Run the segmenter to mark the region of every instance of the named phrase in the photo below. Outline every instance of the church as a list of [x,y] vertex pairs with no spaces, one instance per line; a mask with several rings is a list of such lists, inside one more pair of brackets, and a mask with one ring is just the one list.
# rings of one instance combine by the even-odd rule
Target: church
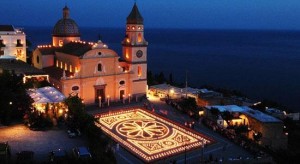
[[32,62],[35,67],[43,70],[50,75],[50,83],[66,96],[73,94],[78,94],[83,100],[85,104],[108,104],[111,102],[126,101],[134,101],[146,95],[147,86],[147,47],[148,43],[144,38],[144,32],[143,19],[135,3],[130,13],[127,18],[126,27],[126,32],[125,37],[121,43],[122,49],[122,55],[119,56],[114,50],[108,48],[108,45],[99,40],[98,42],[81,41],[80,36],[80,31],[78,26],[74,20],[70,18],[70,10],[66,5],[63,9],[63,16],[54,26],[52,34],[52,44],[39,46],[33,51]]

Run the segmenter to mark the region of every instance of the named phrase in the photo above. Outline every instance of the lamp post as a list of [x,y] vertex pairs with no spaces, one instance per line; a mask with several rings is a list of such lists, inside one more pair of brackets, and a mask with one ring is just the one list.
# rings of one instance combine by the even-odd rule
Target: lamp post
[[131,98],[131,94],[128,94],[128,100],[130,104]]
[[102,104],[100,103],[102,103],[101,100],[101,96],[98,97],[99,101],[99,107],[100,109]]
[[201,161],[202,160],[201,162],[205,161],[204,160],[204,144],[205,144],[203,140],[202,141],[202,154],[201,159],[202,157]]
[[185,154],[185,162],[184,163],[186,164],[186,158],[187,160],[186,155],[186,141],[184,141]]
[[123,94],[122,96],[123,100],[123,104],[125,104],[125,95]]

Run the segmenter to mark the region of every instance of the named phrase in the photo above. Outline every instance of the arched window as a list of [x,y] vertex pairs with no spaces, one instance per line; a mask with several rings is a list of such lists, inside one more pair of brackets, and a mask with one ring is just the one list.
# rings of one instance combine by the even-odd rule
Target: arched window
[[99,63],[97,67],[97,70],[100,72],[102,72],[102,64]]
[[141,77],[142,75],[142,70],[141,66],[138,66],[138,77]]
[[129,49],[127,48],[125,48],[125,56],[128,60],[129,56]]
[[39,56],[36,57],[37,63],[39,63]]
[[103,54],[100,52],[98,52],[99,57],[101,55]]
[[142,42],[142,34],[140,33],[138,33],[138,41],[139,43]]

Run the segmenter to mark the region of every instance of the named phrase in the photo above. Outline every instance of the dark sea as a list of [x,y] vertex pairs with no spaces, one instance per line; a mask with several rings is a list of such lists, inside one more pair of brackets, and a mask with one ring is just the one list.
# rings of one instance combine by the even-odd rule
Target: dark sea
[[[210,85],[219,88],[225,88],[235,90],[239,90],[250,98],[257,100],[268,99],[279,103],[294,111],[300,111],[300,31],[270,31],[248,30],[196,30],[174,29],[149,29],[145,28],[145,39],[149,42],[148,51],[148,69],[155,73],[163,72],[166,78],[171,72],[176,82],[185,82],[186,70],[188,73],[188,82],[190,86],[197,87],[204,85]],[[90,28],[81,28],[81,40],[97,42],[99,33],[103,41],[120,55],[121,53],[121,42],[125,35],[125,29]],[[24,27],[28,39],[35,45],[51,43],[51,37],[52,27]]]

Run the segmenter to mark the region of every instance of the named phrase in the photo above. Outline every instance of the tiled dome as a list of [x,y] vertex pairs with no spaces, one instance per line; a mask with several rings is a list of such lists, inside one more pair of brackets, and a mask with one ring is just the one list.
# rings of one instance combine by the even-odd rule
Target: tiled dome
[[69,9],[66,7],[64,7],[63,12],[63,18],[58,21],[55,25],[53,29],[53,31],[52,35],[55,36],[63,36],[61,37],[71,36],[75,37],[80,36],[78,25],[76,23],[73,19],[69,18]]
[[79,29],[75,21],[71,19],[65,19],[63,18],[58,21],[54,27],[53,31],[53,35],[56,36],[80,36]]

